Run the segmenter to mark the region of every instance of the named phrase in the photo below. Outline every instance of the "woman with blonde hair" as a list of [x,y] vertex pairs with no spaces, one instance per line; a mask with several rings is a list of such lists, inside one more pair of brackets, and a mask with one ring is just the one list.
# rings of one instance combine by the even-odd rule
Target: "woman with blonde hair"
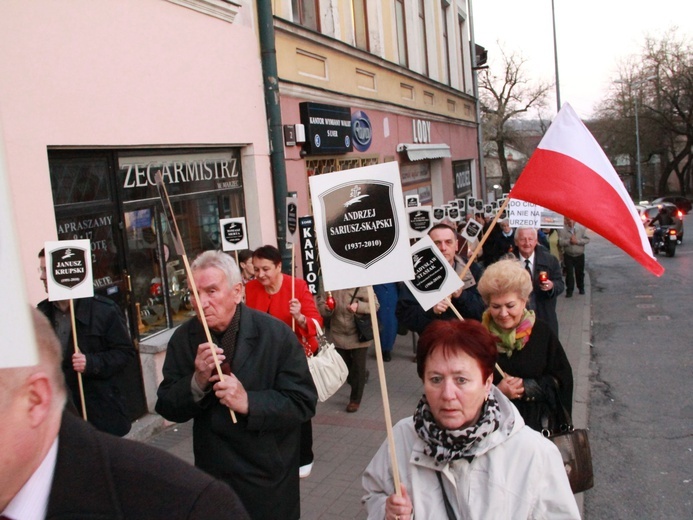
[[559,426],[562,411],[561,403],[569,413],[572,407],[573,380],[571,367],[560,341],[545,322],[536,319],[534,312],[526,307],[532,288],[531,276],[518,260],[510,259],[498,261],[487,268],[478,284],[478,289],[487,307],[481,322],[495,338],[499,356],[498,363],[506,377],[494,373],[494,383],[517,407],[528,426],[539,431],[546,428],[552,429]]

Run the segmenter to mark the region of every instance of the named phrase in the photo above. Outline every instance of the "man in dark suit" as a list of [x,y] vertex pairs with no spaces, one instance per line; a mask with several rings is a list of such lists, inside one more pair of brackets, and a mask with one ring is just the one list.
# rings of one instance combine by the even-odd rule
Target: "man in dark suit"
[[[303,349],[292,330],[284,323],[266,313],[250,309],[241,303],[242,285],[240,271],[230,256],[218,251],[208,251],[201,254],[191,265],[200,300],[196,303],[197,313],[203,312],[216,345],[208,343],[201,323],[196,317],[181,325],[169,342],[163,369],[163,380],[158,391],[157,411],[170,421],[182,422],[193,419],[193,448],[196,466],[229,483],[238,494],[252,518],[259,520],[297,520],[300,516],[299,461],[300,425],[314,416],[317,396]],[[221,382],[215,370],[212,347],[227,374]],[[229,410],[234,411],[238,423],[232,422]]]
[[153,447],[101,433],[79,418],[64,411],[66,392],[61,368],[61,350],[59,342],[46,318],[36,311],[32,311],[40,359],[39,364],[29,367],[0,369],[0,413],[4,419],[0,433],[0,515],[4,518],[24,518],[139,519],[167,520],[172,518],[201,520],[218,519],[249,519],[237,495],[226,485],[179,459]]
[[[49,320],[60,341],[63,351],[63,371],[72,404],[82,416],[82,406],[77,373],[81,374],[88,421],[98,429],[114,435],[125,436],[131,428],[131,422],[127,414],[125,400],[120,381],[127,366],[136,362],[136,351],[128,331],[123,314],[115,303],[107,298],[95,294],[93,298],[76,299],[74,303],[75,322],[79,352],[75,352],[73,339],[69,300],[50,301],[46,298],[36,306]],[[40,277],[47,293],[47,280],[45,250],[39,251]]]
[[518,251],[518,257],[532,277],[533,287],[528,307],[536,312],[536,317],[546,322],[558,337],[558,320],[556,312],[556,305],[557,297],[563,293],[565,287],[559,262],[547,249],[538,244],[537,230],[533,228],[520,227],[515,230],[515,241]]

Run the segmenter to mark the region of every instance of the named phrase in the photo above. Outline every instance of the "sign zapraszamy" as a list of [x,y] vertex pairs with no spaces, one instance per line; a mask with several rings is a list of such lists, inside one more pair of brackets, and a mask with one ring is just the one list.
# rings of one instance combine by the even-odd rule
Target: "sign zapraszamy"
[[390,252],[394,248],[400,232],[393,199],[393,184],[376,180],[368,182],[361,181],[344,183],[320,195],[320,210],[323,214],[325,223],[324,236],[331,253],[344,261],[367,268]]

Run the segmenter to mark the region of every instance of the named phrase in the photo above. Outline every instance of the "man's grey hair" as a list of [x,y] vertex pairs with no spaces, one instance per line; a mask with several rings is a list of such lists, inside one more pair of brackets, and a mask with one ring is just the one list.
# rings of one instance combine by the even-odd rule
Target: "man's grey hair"
[[220,269],[225,275],[230,288],[242,282],[240,271],[237,265],[231,256],[221,251],[211,250],[202,253],[196,257],[191,266],[193,272],[203,269],[212,268]]
[[536,228],[530,227],[517,227],[515,231],[515,242],[519,241],[519,236],[521,231],[526,230],[530,232],[536,240],[537,238],[538,240],[538,232]]

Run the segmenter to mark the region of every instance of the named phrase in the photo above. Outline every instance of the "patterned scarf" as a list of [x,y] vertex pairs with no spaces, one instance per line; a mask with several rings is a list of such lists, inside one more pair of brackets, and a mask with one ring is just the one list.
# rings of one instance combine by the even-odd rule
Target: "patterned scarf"
[[491,317],[489,310],[484,311],[482,318],[482,323],[496,339],[498,352],[505,354],[510,358],[514,350],[520,351],[525,346],[529,339],[536,319],[534,311],[525,309],[519,324],[515,329],[509,331],[505,331],[496,324]]
[[417,434],[425,443],[424,453],[439,462],[446,463],[463,458],[473,457],[480,442],[500,426],[500,408],[493,395],[488,395],[488,400],[484,403],[480,417],[476,424],[465,428],[453,430],[442,429],[436,422],[432,414],[425,395],[420,400],[413,418]]

